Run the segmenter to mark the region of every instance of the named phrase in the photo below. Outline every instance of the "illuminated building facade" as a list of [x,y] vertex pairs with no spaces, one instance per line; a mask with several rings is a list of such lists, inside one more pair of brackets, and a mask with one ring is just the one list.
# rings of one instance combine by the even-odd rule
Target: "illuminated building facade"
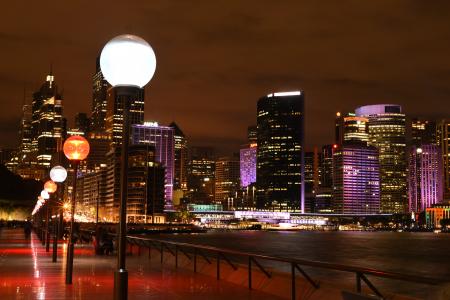
[[167,126],[162,126],[155,122],[145,122],[144,125],[132,125],[131,132],[131,144],[136,145],[149,145],[155,147],[155,160],[165,168],[165,209],[173,209],[172,199],[173,195],[174,165],[174,148],[175,144],[174,135],[174,128]]
[[175,122],[173,122],[168,126],[174,128],[174,178],[173,185],[174,190],[187,190],[187,173],[188,151],[188,145],[187,140],[183,132]]
[[432,207],[426,208],[426,223],[428,228],[442,228],[441,221],[446,219],[450,219],[450,202],[447,203],[444,203],[432,205]]
[[215,165],[215,156],[213,148],[209,147],[190,147],[190,156],[188,164],[188,174],[187,178],[188,192],[188,202],[194,204],[212,204],[214,200]]
[[240,184],[240,162],[237,157],[222,157],[217,160],[215,164],[215,187],[214,200],[216,204],[221,204],[227,210],[234,208],[236,202],[238,197],[237,196]]
[[436,135],[437,139],[437,143],[441,149],[443,159],[444,177],[444,199],[450,199],[450,120],[441,120],[443,121],[438,122]]
[[253,143],[244,148],[240,149],[240,183],[241,187],[245,188],[251,184],[256,182],[256,170],[257,148],[257,144]]
[[62,110],[63,110],[62,101],[62,97],[58,92],[57,86],[54,81],[54,76],[51,74],[46,77],[46,80],[39,90],[33,94],[32,107],[32,119],[31,123],[32,139],[31,145],[33,156],[35,156],[37,161],[38,166],[49,168],[52,157],[62,146],[62,141],[64,136]]
[[411,122],[411,144],[417,147],[428,144],[437,144],[436,135],[436,129],[437,129],[435,121],[414,118]]
[[299,91],[270,94],[260,99],[257,105],[257,140],[258,144],[257,157],[257,208],[261,209],[305,211],[304,188],[304,105],[304,93]]
[[107,114],[107,99],[108,83],[104,78],[100,68],[100,57],[97,57],[96,64],[96,71],[93,77],[93,92],[92,111],[90,120],[91,122],[90,127],[92,131],[102,132],[106,130],[106,124],[105,122]]
[[369,140],[369,136],[367,127],[368,119],[363,117],[358,117],[351,113],[344,115],[338,112],[336,115],[336,120],[335,124],[336,132],[336,138],[335,143],[339,145],[343,145],[345,143],[356,141],[360,142],[361,141],[367,143]]
[[412,146],[409,158],[409,211],[419,213],[425,211],[425,209],[443,201],[443,164],[441,151],[438,145],[427,144],[420,147]]
[[333,193],[333,213],[356,214],[375,214],[380,212],[380,179],[378,151],[375,147],[362,144],[350,144],[348,145],[340,146],[335,149],[333,155],[333,182],[334,186]]
[[20,134],[19,157],[19,163],[23,163],[30,160],[30,154],[32,150],[32,141],[33,137],[32,132],[32,106],[28,104],[24,104],[23,106],[21,123],[20,126],[20,131],[19,136]]
[[406,138],[406,116],[402,112],[401,106],[393,104],[381,104],[375,105],[362,106],[356,109],[356,116],[368,118],[369,144],[377,148],[379,152],[381,192],[381,213],[405,213],[408,209],[407,184],[407,177]]

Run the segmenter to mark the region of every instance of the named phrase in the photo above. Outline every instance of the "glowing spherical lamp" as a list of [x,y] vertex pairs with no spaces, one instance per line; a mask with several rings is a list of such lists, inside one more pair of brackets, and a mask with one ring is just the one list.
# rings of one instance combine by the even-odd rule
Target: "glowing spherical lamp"
[[49,193],[45,190],[42,190],[40,196],[41,194],[41,197],[45,200],[49,199],[50,197]]
[[60,183],[65,181],[67,177],[67,172],[65,168],[61,166],[56,166],[52,168],[50,172],[50,178],[55,182],[56,182]]
[[80,136],[70,136],[64,143],[63,147],[63,151],[66,157],[70,160],[80,161],[85,159],[88,155],[90,150],[90,147],[88,142],[84,137]]
[[141,88],[145,86],[151,79],[155,73],[156,65],[156,59],[155,54],[151,46],[143,39],[135,35],[125,34],[116,37],[109,41],[104,47],[101,53],[100,60],[100,64],[101,70],[106,80],[113,86],[133,86]]
[[49,193],[53,193],[57,190],[57,186],[55,182],[51,180],[47,180],[49,181],[45,182],[44,186],[44,190],[48,192]]

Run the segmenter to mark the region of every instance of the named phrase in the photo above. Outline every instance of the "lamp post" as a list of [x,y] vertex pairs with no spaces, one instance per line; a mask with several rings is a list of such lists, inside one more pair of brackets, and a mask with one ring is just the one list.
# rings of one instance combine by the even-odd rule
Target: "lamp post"
[[71,203],[71,215],[69,237],[67,250],[66,269],[66,284],[72,284],[73,263],[74,249],[73,233],[74,225],[75,210],[76,194],[76,190],[77,174],[79,162],[83,160],[88,156],[90,148],[88,141],[84,137],[80,136],[70,136],[65,142],[63,146],[63,150],[66,157],[71,161],[74,171],[73,189]]
[[[52,208],[50,205],[51,196],[49,199],[47,206],[47,213],[46,232],[46,252],[49,252],[50,244],[50,221],[52,213]],[[44,189],[49,195],[49,196],[54,193],[57,189],[56,183],[51,180],[47,180],[44,185]],[[50,218],[49,215],[49,210],[50,212]]]
[[118,36],[109,41],[103,48],[100,58],[100,64],[101,70],[105,78],[115,89],[117,96],[123,98],[123,132],[121,156],[121,183],[118,240],[118,256],[117,267],[114,278],[114,299],[118,300],[127,299],[128,291],[128,273],[126,269],[126,236],[127,230],[126,226],[127,218],[126,214],[127,192],[127,182],[129,131],[129,122],[130,98],[134,95],[148,83],[153,76],[156,68],[156,58],[152,48],[146,41],[139,37],[127,34]]
[[[56,219],[55,217],[54,228],[53,245],[52,262],[56,262],[57,260],[57,243],[59,235],[60,230],[58,224],[62,223],[61,221],[63,217],[63,211],[61,208],[59,211],[60,220]],[[66,180],[67,176],[67,172],[65,168],[61,166],[54,166],[50,171],[50,177],[58,186],[58,183],[62,183]],[[61,198],[62,193],[61,195],[62,190],[61,188],[57,189],[58,193],[58,198]]]
[[49,226],[48,227],[49,211],[49,201],[47,201],[50,197],[49,193],[44,189],[45,190],[42,190],[40,195],[45,201],[46,206],[44,207],[46,208],[45,213],[45,224],[46,228],[44,230],[43,228],[42,240],[42,242],[41,240],[43,246],[46,245],[46,241],[48,236],[48,232]]

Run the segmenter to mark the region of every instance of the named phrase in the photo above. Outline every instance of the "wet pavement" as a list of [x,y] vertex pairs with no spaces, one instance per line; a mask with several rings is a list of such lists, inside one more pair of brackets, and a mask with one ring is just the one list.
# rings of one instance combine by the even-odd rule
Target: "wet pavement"
[[[52,263],[52,249],[48,252],[33,232],[30,239],[25,239],[22,228],[16,229],[0,228],[0,299],[113,299],[113,278],[116,262],[116,256],[95,256],[92,244],[77,244],[75,250],[73,281],[72,285],[65,285],[65,259],[66,247],[65,243],[60,243],[58,249],[58,259],[57,263]],[[148,263],[136,256],[127,257],[127,268],[129,272],[129,299],[274,299],[278,299],[273,296],[256,291],[251,291],[244,287],[223,281],[219,281],[211,277],[181,269],[163,268],[159,265]]]

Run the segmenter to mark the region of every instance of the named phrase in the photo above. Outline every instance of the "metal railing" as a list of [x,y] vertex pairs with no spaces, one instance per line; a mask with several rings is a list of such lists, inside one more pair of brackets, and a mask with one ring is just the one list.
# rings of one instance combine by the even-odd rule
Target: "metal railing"
[[[384,298],[382,294],[369,279],[368,275],[376,277],[430,285],[437,285],[450,282],[441,278],[433,278],[393,272],[382,271],[374,269],[350,266],[346,265],[314,261],[271,256],[220,248],[210,246],[193,244],[132,236],[127,236],[127,242],[131,245],[148,248],[149,257],[151,257],[151,248],[156,249],[160,254],[161,264],[164,260],[164,250],[166,250],[175,258],[175,266],[178,267],[178,260],[179,252],[186,257],[189,261],[193,261],[193,271],[197,273],[197,263],[198,257],[203,258],[206,263],[212,265],[212,259],[216,258],[216,274],[217,280],[220,280],[221,273],[220,266],[221,260],[225,261],[234,271],[239,268],[231,261],[230,256],[236,256],[246,258],[248,262],[247,266],[248,274],[248,288],[252,290],[252,271],[255,266],[268,278],[272,278],[272,274],[266,270],[260,262],[261,260],[285,263],[290,265],[291,281],[291,298],[296,300],[296,273],[299,272],[314,289],[320,288],[319,283],[311,278],[302,267],[310,267],[338,271],[354,273],[356,281],[356,291],[362,294],[362,281],[366,284],[368,288],[380,298]],[[209,258],[205,253],[210,254]]]

